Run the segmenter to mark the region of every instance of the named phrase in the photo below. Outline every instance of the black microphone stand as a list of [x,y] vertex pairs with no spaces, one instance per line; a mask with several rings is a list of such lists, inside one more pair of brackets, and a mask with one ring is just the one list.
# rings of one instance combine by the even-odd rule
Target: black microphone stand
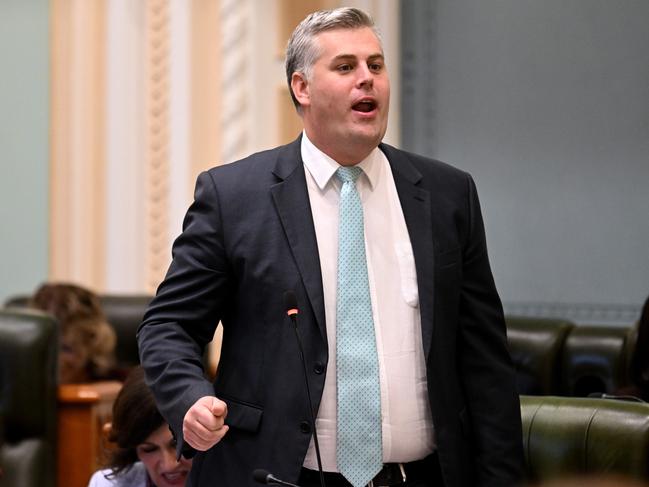
[[299,487],[299,486],[282,480],[277,478],[273,475],[267,471],[262,469],[257,469],[253,471],[253,478],[256,482],[268,485],[278,485],[286,487]]
[[313,436],[321,487],[326,487],[322,466],[314,412],[310,390],[307,367],[301,339],[297,323],[297,317],[298,311],[296,295],[291,291],[284,292],[284,299],[287,312],[292,322],[299,350],[305,379],[310,417],[313,425]]

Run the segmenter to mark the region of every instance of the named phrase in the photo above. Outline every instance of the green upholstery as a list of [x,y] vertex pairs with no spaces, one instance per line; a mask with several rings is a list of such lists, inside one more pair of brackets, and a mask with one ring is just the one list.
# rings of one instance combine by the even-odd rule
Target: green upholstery
[[56,403],[57,371],[57,353],[58,343],[56,322],[50,317],[40,313],[14,310],[0,310],[0,419],[4,433],[4,442],[0,450],[0,463],[5,474],[0,480],[0,486],[23,487],[54,487],[56,479]]
[[5,302],[4,305],[5,308],[27,308],[29,301],[29,296],[23,295],[19,295],[8,298]]
[[624,327],[600,326],[578,326],[573,329],[567,338],[564,347],[561,367],[562,373],[562,379],[560,387],[560,394],[569,396],[586,397],[590,394],[597,393],[614,394],[616,390],[628,384],[628,367],[632,329]]
[[135,335],[138,328],[141,322],[145,311],[152,298],[150,295],[102,295],[100,298],[107,320],[112,326],[116,332],[117,342],[115,351],[118,367],[125,369],[139,364],[139,357],[137,343]]
[[647,479],[649,475],[649,404],[606,399],[576,398],[545,396],[521,396],[521,408],[526,467],[530,481],[541,481],[564,475],[609,473]]
[[539,395],[548,394],[557,394],[560,377],[560,370],[563,347],[567,336],[573,329],[575,325],[571,322],[559,319],[506,316],[506,320],[508,340],[510,352],[516,371],[518,391],[521,394]]
[[615,394],[617,390],[629,384],[629,362],[635,341],[635,327],[597,326],[576,325],[570,321],[558,319],[506,316],[509,349],[516,371],[518,390],[520,394],[533,395],[562,395],[576,397],[585,397],[596,393]]
[[[112,326],[115,331],[117,340],[115,352],[118,370],[127,370],[135,365],[139,364],[139,356],[135,334],[147,307],[153,296],[148,295],[101,295],[100,300],[107,320]],[[12,297],[4,305],[10,308],[27,308],[30,296],[20,295]]]

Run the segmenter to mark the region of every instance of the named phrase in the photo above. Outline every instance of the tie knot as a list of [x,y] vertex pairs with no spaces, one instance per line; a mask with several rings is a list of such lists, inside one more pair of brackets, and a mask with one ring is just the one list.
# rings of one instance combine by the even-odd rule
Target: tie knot
[[359,176],[363,172],[361,168],[357,166],[351,166],[349,167],[345,166],[337,168],[336,175],[342,183],[350,182],[355,183]]

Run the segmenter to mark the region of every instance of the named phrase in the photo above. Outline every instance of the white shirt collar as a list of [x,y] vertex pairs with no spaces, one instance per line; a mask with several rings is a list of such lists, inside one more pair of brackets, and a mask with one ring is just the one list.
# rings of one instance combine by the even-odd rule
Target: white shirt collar
[[[301,145],[301,154],[304,163],[320,190],[322,191],[340,166],[337,162],[319,149],[314,145],[303,130]],[[381,165],[382,152],[377,147],[371,151],[369,155],[357,165],[361,168],[369,183],[371,189],[375,188],[379,177]]]

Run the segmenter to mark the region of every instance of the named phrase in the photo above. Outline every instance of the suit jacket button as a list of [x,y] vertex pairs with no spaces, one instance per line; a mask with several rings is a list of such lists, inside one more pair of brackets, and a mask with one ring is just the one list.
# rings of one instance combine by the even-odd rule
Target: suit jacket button
[[304,421],[300,423],[300,431],[306,434],[311,433],[311,426],[309,422],[305,421]]
[[314,366],[314,372],[319,375],[323,374],[325,370],[325,367],[323,363],[319,362],[317,362]]

